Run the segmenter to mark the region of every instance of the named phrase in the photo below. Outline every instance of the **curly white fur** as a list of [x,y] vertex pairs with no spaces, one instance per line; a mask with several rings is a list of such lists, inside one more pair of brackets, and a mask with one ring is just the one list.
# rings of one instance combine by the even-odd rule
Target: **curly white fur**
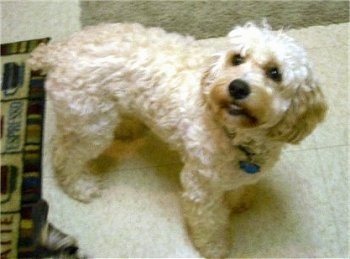
[[[230,208],[238,209],[247,205],[246,187],[256,183],[278,159],[282,146],[286,143],[297,143],[310,133],[324,117],[326,107],[322,93],[314,79],[304,50],[282,32],[274,32],[266,25],[260,27],[250,23],[231,31],[228,35],[231,46],[225,51],[216,54],[212,49],[201,47],[196,40],[173,33],[168,33],[158,28],[146,28],[138,24],[108,24],[88,28],[74,35],[64,42],[40,46],[33,53],[29,62],[33,69],[40,69],[48,73],[46,87],[57,117],[57,129],[53,157],[58,180],[64,191],[74,198],[86,202],[99,193],[98,181],[87,170],[86,163],[104,151],[116,136],[120,138],[137,133],[145,125],[181,154],[184,165],[181,175],[183,189],[182,202],[184,215],[192,241],[203,256],[210,257],[225,257],[230,250],[231,244],[229,225]],[[260,168],[250,173],[242,168],[241,161]],[[236,93],[237,82],[245,89]]]

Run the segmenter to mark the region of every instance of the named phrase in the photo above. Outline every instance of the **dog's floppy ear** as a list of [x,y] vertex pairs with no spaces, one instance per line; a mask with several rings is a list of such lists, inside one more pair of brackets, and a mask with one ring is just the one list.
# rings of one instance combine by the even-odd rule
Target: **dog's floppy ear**
[[298,143],[312,132],[318,123],[322,122],[325,116],[327,109],[325,99],[317,83],[312,80],[309,80],[308,84],[301,85],[297,90],[286,113],[280,122],[279,122],[269,130],[269,136],[279,141],[287,142],[292,144],[296,144]]

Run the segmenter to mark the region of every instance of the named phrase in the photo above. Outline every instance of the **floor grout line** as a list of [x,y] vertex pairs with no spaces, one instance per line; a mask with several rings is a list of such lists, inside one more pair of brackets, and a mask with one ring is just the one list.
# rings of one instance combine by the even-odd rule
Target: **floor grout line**
[[321,150],[330,148],[347,147],[350,145],[348,144],[339,144],[337,145],[327,146],[317,147],[313,147],[300,149],[294,150],[287,150],[283,151],[286,153],[295,152],[305,151],[316,150]]

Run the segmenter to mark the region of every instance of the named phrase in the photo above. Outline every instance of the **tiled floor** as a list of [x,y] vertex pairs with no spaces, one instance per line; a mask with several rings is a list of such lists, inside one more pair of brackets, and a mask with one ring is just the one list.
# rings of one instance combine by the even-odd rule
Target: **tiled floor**
[[[234,216],[232,223],[235,227],[235,241],[231,256],[236,257],[349,257],[349,130],[349,110],[348,95],[349,91],[348,64],[348,23],[323,27],[314,27],[291,31],[290,34],[303,43],[315,65],[316,74],[319,78],[330,107],[327,119],[314,133],[299,146],[288,147],[284,152],[280,162],[266,179],[258,184],[258,195],[254,207],[248,212]],[[50,202],[50,218],[53,223],[63,230],[77,237],[84,250],[95,257],[197,257],[198,253],[193,248],[184,230],[178,196],[180,189],[177,176],[181,165],[176,154],[171,152],[162,144],[151,136],[144,140],[148,146],[142,147],[139,153],[133,155],[132,150],[125,154],[126,159],[113,167],[114,174],[108,176],[108,187],[101,198],[87,205],[79,203],[66,197],[55,184],[48,156],[45,157],[44,197]],[[52,132],[51,110],[49,108],[46,134],[47,151],[50,144],[49,139]]]

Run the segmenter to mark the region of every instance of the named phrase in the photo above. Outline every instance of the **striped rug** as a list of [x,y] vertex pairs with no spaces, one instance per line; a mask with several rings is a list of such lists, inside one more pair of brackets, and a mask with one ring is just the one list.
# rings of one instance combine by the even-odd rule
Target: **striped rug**
[[32,50],[41,43],[47,43],[49,38],[25,41],[1,45],[1,125],[0,129],[1,137],[1,259],[12,258],[46,258],[50,257],[80,259],[87,257],[80,252],[75,238],[62,232],[53,225],[47,221],[49,206],[47,202],[42,199],[42,162],[45,104],[45,95],[44,86],[45,76],[38,72],[31,71],[26,62]]
[[44,76],[31,71],[25,63],[30,53],[40,42],[47,42],[48,38],[33,40],[1,45],[1,144],[1,258],[25,258],[32,257],[35,248],[33,239],[34,227],[32,215],[33,207],[41,198],[41,182],[42,166],[41,162],[42,152],[42,141],[45,103],[44,82]]

